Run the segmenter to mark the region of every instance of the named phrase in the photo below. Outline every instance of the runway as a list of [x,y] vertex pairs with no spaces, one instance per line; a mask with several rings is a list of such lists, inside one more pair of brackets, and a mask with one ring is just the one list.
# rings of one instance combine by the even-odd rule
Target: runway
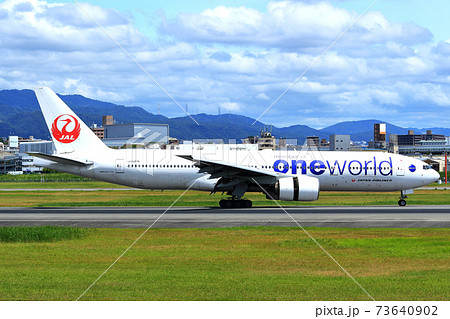
[[[426,227],[439,228],[450,228],[450,206],[445,206],[408,206],[404,207],[386,206],[340,207],[286,207],[286,211],[302,226],[328,227],[347,227],[370,228],[378,227],[407,228],[422,228]],[[90,207],[88,208],[0,208],[0,226],[34,226],[51,225],[98,228],[148,228],[165,211],[166,207]],[[198,228],[221,227],[254,226],[279,226],[298,227],[291,218],[279,207],[256,207],[249,209],[231,209],[192,207],[173,207],[168,211],[154,224],[153,228]]]

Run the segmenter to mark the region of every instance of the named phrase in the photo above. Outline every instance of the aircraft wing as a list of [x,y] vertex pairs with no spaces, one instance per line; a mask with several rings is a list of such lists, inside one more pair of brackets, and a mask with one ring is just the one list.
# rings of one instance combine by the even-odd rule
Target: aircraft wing
[[41,158],[55,162],[67,165],[82,167],[85,167],[93,164],[93,162],[84,162],[67,158],[54,155],[44,154],[46,153],[32,152],[27,152],[27,154],[33,156]]
[[212,160],[196,159],[189,155],[177,155],[180,157],[194,162],[194,165],[200,169],[199,173],[207,173],[211,175],[209,179],[218,178],[222,178],[231,179],[235,177],[239,177],[241,179],[246,179],[266,177],[273,178],[276,180],[279,175],[277,173],[256,168],[249,167],[241,165],[227,163],[225,162]]

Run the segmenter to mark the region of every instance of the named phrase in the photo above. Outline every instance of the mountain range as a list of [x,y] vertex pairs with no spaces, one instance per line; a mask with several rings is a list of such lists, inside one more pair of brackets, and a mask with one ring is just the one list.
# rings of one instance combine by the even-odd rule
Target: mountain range
[[[258,121],[253,126],[254,119],[245,116],[233,114],[212,115],[204,114],[191,115],[201,125],[198,125],[187,116],[171,118],[150,113],[140,107],[134,106],[126,106],[90,99],[80,95],[59,95],[64,102],[88,125],[95,123],[102,123],[102,115],[112,115],[117,123],[168,123],[170,136],[183,140],[202,139],[234,139],[239,140],[252,135],[259,135],[264,124]],[[30,90],[0,90],[0,137],[6,137],[10,135],[16,135],[24,137],[32,136],[43,139],[49,139],[50,135],[45,123],[36,98],[34,92]],[[369,141],[373,139],[373,124],[378,123],[387,123],[387,134],[407,134],[408,130],[412,129],[417,133],[423,133],[428,129],[432,130],[436,134],[450,135],[450,128],[402,128],[376,119],[369,120],[351,121],[338,123],[319,130],[300,124],[280,128],[272,126],[272,134],[277,137],[281,137],[298,139],[301,144],[309,136],[315,136],[328,139],[330,134],[350,134],[353,141]]]

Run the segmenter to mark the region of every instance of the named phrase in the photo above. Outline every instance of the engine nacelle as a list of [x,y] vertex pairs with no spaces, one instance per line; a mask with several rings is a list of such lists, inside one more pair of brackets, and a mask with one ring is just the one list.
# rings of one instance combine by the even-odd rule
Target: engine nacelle
[[302,175],[297,177],[290,177],[282,178],[278,180],[275,186],[275,191],[278,196],[278,200],[291,201],[314,201],[318,199],[319,195],[319,182],[318,178],[307,176]]

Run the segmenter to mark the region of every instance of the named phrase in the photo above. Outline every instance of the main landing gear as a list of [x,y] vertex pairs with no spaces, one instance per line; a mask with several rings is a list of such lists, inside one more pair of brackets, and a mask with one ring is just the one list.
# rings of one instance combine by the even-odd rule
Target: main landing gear
[[244,199],[237,199],[236,197],[232,197],[228,199],[223,199],[219,201],[219,203],[220,207],[225,208],[251,208],[252,206],[252,201]]
[[408,197],[402,192],[404,191],[401,191],[400,200],[399,198],[398,205],[401,206],[406,206],[406,200],[404,200]]

